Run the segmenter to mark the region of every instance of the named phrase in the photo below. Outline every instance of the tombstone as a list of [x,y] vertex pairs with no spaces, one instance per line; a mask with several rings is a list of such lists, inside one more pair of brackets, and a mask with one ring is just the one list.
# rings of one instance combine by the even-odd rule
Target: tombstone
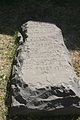
[[12,82],[11,86],[12,90],[12,98],[11,111],[12,115],[26,115],[30,113],[45,115],[47,112],[47,115],[59,115],[80,114],[80,78],[77,77],[74,71],[69,53],[64,43],[64,42],[61,30],[55,25],[49,23],[32,21],[28,21],[28,22],[22,25],[20,33],[18,35],[20,40],[19,41],[19,47],[18,47],[14,62],[12,74]]

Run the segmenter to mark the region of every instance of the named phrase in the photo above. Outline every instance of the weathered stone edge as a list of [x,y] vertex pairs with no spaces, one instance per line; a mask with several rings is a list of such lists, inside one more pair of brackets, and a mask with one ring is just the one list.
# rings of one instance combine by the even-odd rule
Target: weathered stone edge
[[[17,50],[17,51],[14,61],[13,65],[12,78],[12,87],[11,85],[12,89],[13,90],[13,89],[17,90],[17,86],[15,89],[14,86],[16,86],[18,83],[20,86],[24,86],[25,84],[19,75],[20,71],[21,73],[21,68],[23,64],[23,59],[21,55],[22,50],[23,52],[24,47],[23,46],[27,37],[27,35],[25,35],[25,33],[27,30],[26,28],[25,30],[24,24],[22,29],[21,27],[21,30],[18,35],[19,39],[19,46]],[[63,115],[72,114],[70,113],[74,114],[78,114],[79,116],[80,112],[80,106],[79,108],[74,106],[73,106],[69,108],[69,107],[65,109],[63,108],[59,109],[54,111],[55,110],[49,111],[45,111],[41,110],[43,111],[37,110],[32,110],[28,109],[25,105],[21,105],[20,103],[15,106],[13,104],[11,107],[11,113],[14,115],[19,114],[23,114],[21,115],[27,114],[31,112],[32,113],[36,113],[37,112],[39,114],[44,114],[42,113],[46,114],[46,112],[50,114],[51,115],[59,115],[59,111],[61,115],[62,112]],[[14,95],[12,95],[12,99],[14,102],[15,97],[14,99]],[[15,93],[13,92],[11,93],[13,94],[17,95],[16,94],[16,90]],[[24,112],[21,112],[22,111]]]

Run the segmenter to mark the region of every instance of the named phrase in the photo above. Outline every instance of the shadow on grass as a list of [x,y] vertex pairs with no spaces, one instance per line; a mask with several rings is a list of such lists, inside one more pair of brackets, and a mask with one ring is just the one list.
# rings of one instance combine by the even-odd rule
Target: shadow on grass
[[11,73],[9,78],[8,79],[7,88],[5,101],[5,105],[7,106],[8,110],[8,112],[6,116],[6,120],[10,120],[10,113],[11,101],[11,79],[12,75],[12,71],[11,69]]
[[20,26],[24,23],[29,20],[34,20],[54,23],[55,24],[62,30],[64,38],[65,43],[69,50],[71,50],[80,49],[80,4],[79,0],[76,2],[75,2],[71,0],[52,0],[18,0],[12,0],[14,1],[8,0],[0,0],[4,2],[0,2],[0,33],[2,34],[6,34],[13,35],[15,31],[19,29]]
[[[52,117],[54,116],[50,117],[46,116],[45,117],[37,116],[15,116],[15,117],[10,119],[11,120],[76,120],[78,118],[75,116],[58,116],[56,117],[57,116]],[[9,120],[9,119],[8,119],[8,120]]]
[[[29,20],[33,20],[38,21],[47,22],[55,24],[60,28],[61,28],[64,38],[64,41],[66,45],[69,50],[73,50],[80,49],[80,6],[79,1],[77,2],[72,1],[72,0],[69,3],[69,0],[49,0],[14,0],[13,2],[10,0],[9,1],[5,0],[1,0],[0,3],[0,34],[14,35],[15,31],[18,31],[21,25]],[[6,95],[7,95],[6,103],[8,107],[9,108],[10,108],[11,98],[10,99],[11,93],[11,78],[12,74],[11,73],[7,87],[7,91]],[[19,120],[17,119],[23,120],[27,119],[25,118],[21,118],[17,116],[13,119],[15,120]],[[65,117],[65,120],[73,119],[75,118],[71,116],[67,117],[69,118]],[[54,120],[62,120],[62,117],[55,117]],[[46,120],[44,119],[53,120],[53,118],[44,118],[42,119]],[[9,116],[8,115],[7,120],[9,120]],[[37,119],[41,119],[43,118],[39,118]],[[27,118],[28,119],[30,120],[31,119]],[[64,116],[63,119],[64,120]]]

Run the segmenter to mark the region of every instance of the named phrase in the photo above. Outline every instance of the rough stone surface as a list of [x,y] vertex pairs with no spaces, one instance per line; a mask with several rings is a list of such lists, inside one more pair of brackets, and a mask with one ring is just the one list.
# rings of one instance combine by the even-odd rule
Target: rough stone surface
[[20,39],[19,43],[19,47],[18,47],[16,56],[14,62],[12,76],[12,86],[11,84],[12,90],[12,99],[11,112],[13,115],[20,114],[36,113],[37,111],[37,114],[44,114],[48,113],[48,115],[55,115],[80,114],[80,82],[73,69],[70,56],[68,51],[64,43],[62,33],[60,29],[56,26],[53,24],[41,22],[28,21],[28,22],[24,24],[21,28],[19,35],[19,39]]

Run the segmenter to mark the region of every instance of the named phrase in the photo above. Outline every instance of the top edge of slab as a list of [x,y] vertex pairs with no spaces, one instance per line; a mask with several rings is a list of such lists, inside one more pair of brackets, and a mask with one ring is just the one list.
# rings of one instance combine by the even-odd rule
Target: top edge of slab
[[77,77],[74,72],[71,61],[68,50],[67,49],[64,43],[63,37],[61,31],[56,25],[48,23],[43,22],[29,21],[23,25],[22,28],[24,32],[24,28],[26,28],[28,30],[24,33],[28,35],[28,36],[25,42],[22,47],[22,49],[24,49],[21,54],[21,55],[23,58],[23,64],[22,66],[20,75],[25,83],[31,86],[38,88],[40,88],[44,86],[51,86],[58,84],[67,83],[70,81],[72,81]]

